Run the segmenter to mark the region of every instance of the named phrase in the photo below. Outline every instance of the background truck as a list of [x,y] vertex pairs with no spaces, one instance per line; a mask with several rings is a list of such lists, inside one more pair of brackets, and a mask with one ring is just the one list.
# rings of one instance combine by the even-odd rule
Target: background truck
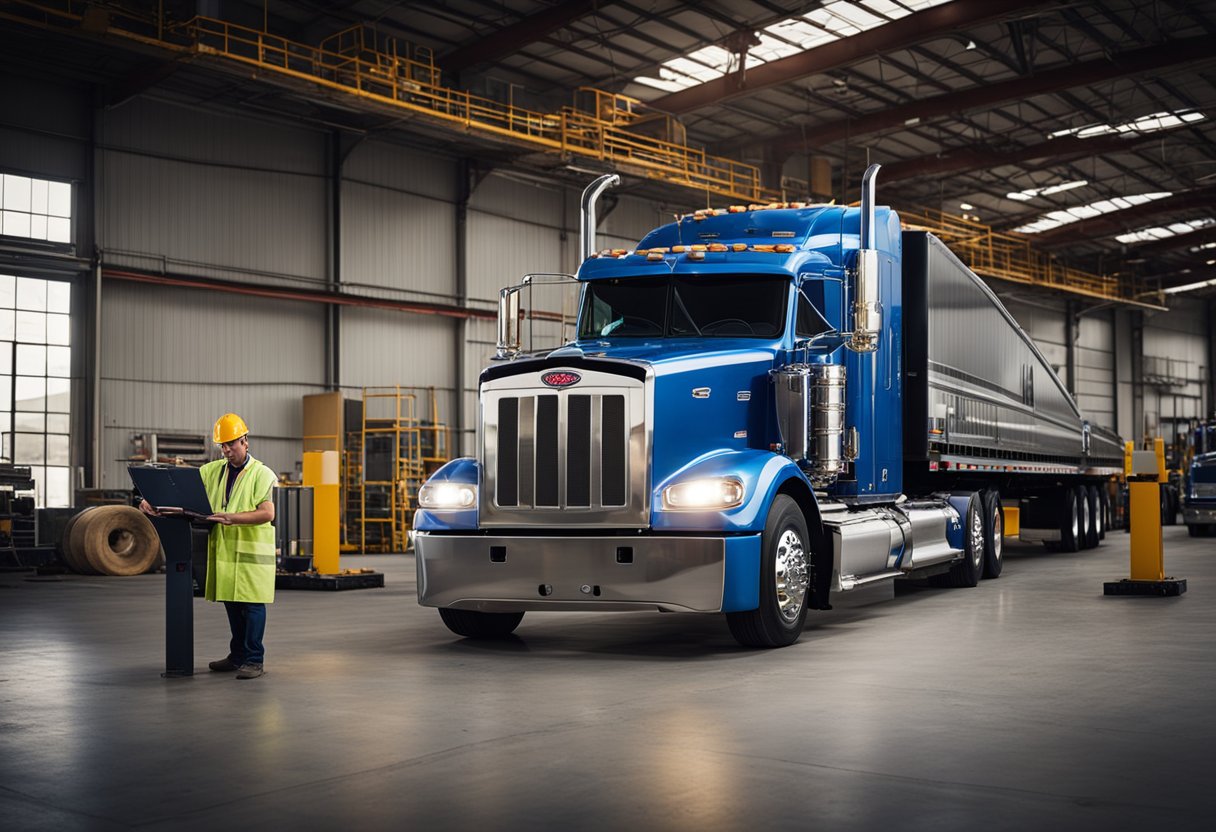
[[1099,545],[1109,511],[1104,484],[1123,467],[1120,438],[1088,423],[1039,351],[991,291],[931,233],[902,230],[895,211],[874,205],[875,164],[866,172],[861,207],[790,204],[699,211],[648,233],[633,250],[594,253],[595,201],[617,177],[603,176],[584,192],[580,309],[575,340],[546,354],[520,352],[519,285],[502,291],[498,358],[481,375],[477,456],[449,462],[421,489],[416,541],[419,602],[437,608],[447,627],[466,637],[498,637],[511,633],[529,610],[656,610],[725,614],[733,637],[746,646],[777,647],[796,641],[810,609],[829,610],[834,594],[897,579],[926,579],[943,586],[967,587],[1001,574],[1004,515],[1020,518],[1020,538],[1071,551]]
[[1207,536],[1216,532],[1216,419],[1210,419],[1194,425],[1188,450],[1188,463],[1183,489],[1183,517],[1190,536]]

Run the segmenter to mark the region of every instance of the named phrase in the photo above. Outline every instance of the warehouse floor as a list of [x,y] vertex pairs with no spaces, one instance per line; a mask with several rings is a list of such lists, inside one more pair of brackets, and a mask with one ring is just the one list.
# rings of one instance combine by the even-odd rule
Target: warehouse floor
[[387,588],[339,593],[282,592],[269,613],[267,676],[250,682],[206,672],[206,661],[226,653],[227,625],[221,607],[196,600],[196,677],[163,680],[163,577],[30,579],[28,575],[0,575],[0,813],[6,829],[212,829],[224,824],[255,828],[580,829],[976,829],[1209,829],[1216,802],[1211,783],[1216,736],[1216,539],[1190,539],[1182,526],[1167,528],[1167,572],[1189,578],[1189,592],[1179,599],[1104,598],[1101,582],[1126,575],[1128,537],[1114,532],[1098,551],[1050,555],[1032,546],[1009,546],[1004,577],[965,591],[910,587],[888,602],[814,614],[799,644],[772,653],[738,649],[720,618],[661,614],[528,614],[513,640],[495,645],[459,640],[415,600],[413,557],[387,556],[348,559],[386,572]]

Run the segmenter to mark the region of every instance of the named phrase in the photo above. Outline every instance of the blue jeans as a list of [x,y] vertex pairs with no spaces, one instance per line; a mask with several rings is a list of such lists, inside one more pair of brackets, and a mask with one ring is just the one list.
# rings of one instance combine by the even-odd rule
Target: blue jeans
[[224,604],[228,617],[232,634],[229,657],[236,665],[255,664],[260,665],[264,663],[264,651],[263,640],[266,624],[266,604],[260,603],[230,602],[225,600]]

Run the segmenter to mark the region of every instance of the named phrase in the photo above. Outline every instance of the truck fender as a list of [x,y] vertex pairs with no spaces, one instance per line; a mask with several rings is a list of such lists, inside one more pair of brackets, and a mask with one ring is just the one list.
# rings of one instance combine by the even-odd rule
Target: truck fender
[[[437,531],[472,530],[478,528],[478,510],[476,502],[470,509],[436,511],[419,508],[414,514],[413,527],[416,531],[428,532]],[[480,466],[476,459],[468,456],[451,460],[438,469],[425,483],[429,484],[451,482],[480,486]]]
[[[733,534],[762,532],[774,497],[784,482],[793,479],[801,481],[809,492],[810,486],[792,459],[766,451],[749,449],[737,451],[720,451],[697,458],[656,485],[652,495],[652,526],[655,531],[706,532]],[[684,511],[665,508],[662,500],[663,490],[678,482],[713,477],[731,477],[739,480],[744,486],[743,502],[738,507],[717,511]]]
[[[746,450],[718,453],[697,459],[659,484],[654,493],[652,517],[652,528],[663,531],[701,531],[757,534],[763,532],[771,505],[778,494],[786,494],[796,501],[805,516],[810,540],[812,576],[809,604],[812,609],[831,609],[828,599],[832,576],[833,554],[823,527],[820,511],[811,484],[791,458],[764,451]],[[745,485],[744,503],[737,508],[721,512],[680,512],[662,509],[662,490],[671,484],[684,480],[714,476],[737,476]]]

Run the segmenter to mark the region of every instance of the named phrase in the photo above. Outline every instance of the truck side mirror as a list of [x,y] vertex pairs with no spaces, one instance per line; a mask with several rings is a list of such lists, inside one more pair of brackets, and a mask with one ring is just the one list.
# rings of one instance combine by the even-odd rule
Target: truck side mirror
[[514,358],[522,350],[522,331],[520,309],[520,296],[523,286],[515,286],[502,289],[500,294],[497,319],[498,331],[496,350],[496,358],[501,359]]

